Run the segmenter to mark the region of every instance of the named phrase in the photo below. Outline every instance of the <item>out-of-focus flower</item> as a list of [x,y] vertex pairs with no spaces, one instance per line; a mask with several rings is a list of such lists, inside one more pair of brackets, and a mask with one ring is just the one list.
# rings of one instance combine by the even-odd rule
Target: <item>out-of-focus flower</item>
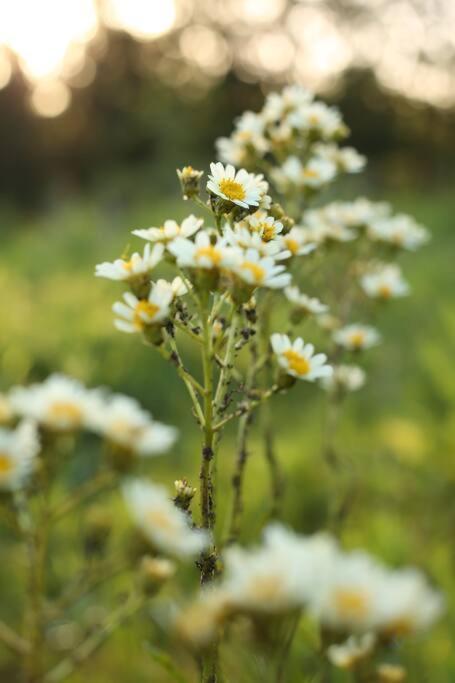
[[353,669],[360,662],[369,656],[372,652],[375,646],[376,638],[373,633],[366,633],[359,636],[352,635],[344,642],[340,644],[332,644],[327,650],[327,656],[330,662],[339,668],[349,670]]
[[129,333],[135,333],[143,331],[145,328],[162,323],[168,317],[170,309],[170,305],[175,295],[173,286],[164,280],[160,280],[150,288],[150,292],[147,299],[140,299],[130,292],[126,292],[123,296],[124,302],[115,302],[112,308],[113,312],[120,317],[114,320],[114,325],[118,330]]
[[206,531],[193,529],[190,525],[187,515],[174,505],[165,488],[142,480],[130,480],[122,487],[127,505],[136,524],[151,544],[153,548],[167,555],[174,556],[181,559],[191,558],[199,554],[209,543],[209,535]]
[[36,424],[28,420],[24,420],[13,430],[0,428],[0,490],[15,490],[23,486],[33,469],[40,447]]
[[194,215],[190,215],[179,224],[174,220],[166,220],[162,226],[158,227],[150,227],[146,229],[137,229],[132,231],[133,234],[151,242],[167,244],[178,237],[188,238],[194,235],[200,229],[203,224],[203,219],[197,219]]
[[420,225],[410,216],[403,214],[399,214],[392,217],[375,221],[368,227],[368,235],[372,240],[384,243],[395,247],[411,251],[415,251],[429,240],[429,234],[426,228]]
[[148,243],[142,255],[136,252],[134,252],[129,260],[117,259],[113,263],[107,262],[96,265],[95,276],[113,280],[126,281],[131,281],[139,277],[150,274],[151,272],[161,260],[164,252],[164,248],[161,244],[154,245],[153,251]]
[[359,390],[364,386],[366,379],[366,373],[361,367],[354,365],[342,365],[344,364],[334,366],[332,375],[321,380],[321,384],[327,391],[344,391],[351,392]]
[[306,107],[313,99],[313,94],[300,86],[294,85],[285,87],[281,93],[271,92],[267,97],[262,111],[262,115],[267,122],[275,122],[281,119],[285,116],[302,107]]
[[221,162],[210,164],[211,173],[207,185],[207,189],[211,194],[244,208],[248,208],[251,206],[258,206],[260,198],[263,193],[263,187],[261,184],[262,176],[256,176],[243,169],[236,171],[234,167],[229,163],[225,168]]
[[0,424],[7,424],[13,417],[13,410],[10,401],[6,395],[0,393]]
[[176,428],[165,425],[152,419],[151,415],[141,407],[137,401],[132,398],[118,394],[106,397],[102,392],[96,391],[92,393],[92,408],[90,416],[90,427],[109,442],[136,454],[142,456],[150,456],[157,455],[166,451],[174,444],[178,433]]
[[405,668],[396,664],[384,663],[377,666],[376,672],[378,676],[379,683],[402,683],[407,679],[407,674]]
[[311,315],[319,315],[328,311],[329,307],[321,302],[320,300],[315,297],[311,297],[301,292],[297,286],[293,286],[285,288],[285,295],[289,302],[293,304],[296,308],[305,313]]
[[409,286],[402,276],[400,267],[391,263],[376,267],[372,272],[367,273],[361,277],[360,283],[364,292],[371,298],[387,300],[391,298],[396,298],[406,296],[409,292]]
[[270,174],[272,178],[281,192],[285,192],[295,189],[303,189],[308,188],[317,189],[329,183],[336,176],[336,166],[332,161],[318,157],[313,157],[304,165],[297,156],[290,156],[281,166],[273,169]]
[[302,256],[311,253],[316,247],[316,243],[312,241],[312,237],[306,229],[295,225],[287,234],[281,236],[281,240],[284,248],[288,250],[294,256]]
[[325,141],[330,141],[343,136],[346,130],[340,112],[334,107],[329,107],[324,102],[315,101],[301,106],[290,114],[287,119],[288,123],[294,128],[307,134],[312,134],[318,138]]
[[357,173],[363,170],[366,164],[366,157],[362,155],[355,149],[351,147],[347,147],[341,148],[334,144],[330,145],[320,143],[314,146],[314,153],[322,159],[326,159],[334,163],[337,168],[340,172],[353,173]]
[[359,324],[350,324],[337,330],[333,334],[333,339],[338,345],[352,351],[362,350],[370,348],[378,344],[380,340],[380,336],[376,329],[370,326]]
[[70,431],[84,427],[90,412],[91,404],[88,390],[78,381],[60,374],[54,374],[40,384],[34,384],[28,387],[16,387],[12,389],[9,396],[11,405],[15,413],[24,417],[31,418],[47,429],[58,431]]
[[299,337],[292,342],[287,335],[277,334],[271,335],[271,344],[280,366],[284,369],[286,373],[299,379],[303,379],[307,381],[314,381],[319,378],[326,377],[332,374],[332,367],[326,364],[327,356],[323,353],[314,355],[314,346],[311,344],[305,344],[302,338]]

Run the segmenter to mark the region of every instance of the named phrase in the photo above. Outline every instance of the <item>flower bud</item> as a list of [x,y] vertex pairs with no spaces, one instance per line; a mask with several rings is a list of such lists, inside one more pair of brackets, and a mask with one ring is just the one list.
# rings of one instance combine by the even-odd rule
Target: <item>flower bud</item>
[[186,200],[199,195],[200,191],[200,182],[203,175],[203,172],[192,168],[191,166],[186,166],[181,169],[177,169],[177,173],[180,183],[184,199]]
[[174,483],[176,494],[174,501],[175,505],[179,508],[186,512],[189,508],[192,500],[196,492],[196,489],[189,485],[186,479],[176,480]]

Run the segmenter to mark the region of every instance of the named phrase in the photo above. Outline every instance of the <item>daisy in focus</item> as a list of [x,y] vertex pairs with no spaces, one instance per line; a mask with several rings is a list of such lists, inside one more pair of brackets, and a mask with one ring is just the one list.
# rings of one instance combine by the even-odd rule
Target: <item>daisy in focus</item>
[[41,384],[34,384],[28,387],[17,387],[12,389],[9,396],[11,405],[15,413],[21,416],[33,419],[41,426],[50,430],[63,432],[76,430],[85,426],[90,412],[91,405],[89,393],[81,383],[74,379],[58,374],[53,374]]
[[314,355],[314,346],[311,344],[305,344],[302,338],[299,337],[292,342],[287,335],[275,333],[271,337],[271,345],[279,364],[287,374],[297,378],[312,382],[320,378],[332,375],[332,367],[326,364],[327,356],[322,353]]
[[188,238],[193,236],[199,230],[203,224],[203,219],[197,219],[194,215],[190,215],[179,224],[174,220],[166,220],[162,226],[158,227],[150,227],[146,229],[137,229],[132,231],[133,234],[145,240],[152,242],[161,243],[166,245],[178,237]]
[[164,487],[140,480],[131,480],[124,485],[123,490],[125,501],[132,517],[138,527],[156,551],[182,559],[187,559],[197,556],[210,542],[209,532],[193,529],[190,525],[187,515],[175,506]]
[[23,421],[13,430],[0,428],[0,490],[15,490],[23,486],[34,468],[38,454],[40,450],[40,444],[37,429],[35,423],[28,421]]
[[155,245],[152,251],[149,244],[147,244],[142,255],[136,252],[134,252],[129,260],[117,259],[113,263],[107,262],[96,265],[95,276],[113,280],[126,281],[131,281],[142,276],[148,276],[151,272],[162,259],[164,248],[162,245]]
[[380,342],[380,336],[376,329],[370,326],[359,324],[350,324],[337,330],[333,334],[333,339],[336,344],[348,350],[353,351],[364,350],[372,347],[376,345]]
[[396,264],[385,264],[362,276],[360,283],[363,290],[367,295],[372,298],[385,300],[402,297],[409,294],[409,286],[402,276],[401,270]]
[[159,280],[156,284],[152,285],[147,299],[140,299],[130,292],[125,292],[123,295],[124,302],[115,302],[112,307],[113,312],[119,317],[114,320],[115,327],[119,330],[128,333],[135,333],[142,332],[145,328],[163,323],[169,315],[170,309],[170,305],[175,296],[173,286],[165,280]]
[[237,170],[229,163],[225,168],[221,162],[210,164],[211,173],[207,185],[207,189],[212,195],[217,196],[227,201],[247,209],[251,206],[258,206],[261,197],[264,193],[263,177],[249,173],[244,169]]

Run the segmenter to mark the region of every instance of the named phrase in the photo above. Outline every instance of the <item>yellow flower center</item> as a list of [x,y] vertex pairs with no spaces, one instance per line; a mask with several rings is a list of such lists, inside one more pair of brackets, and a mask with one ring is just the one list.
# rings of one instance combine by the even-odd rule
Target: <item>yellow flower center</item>
[[319,176],[318,172],[313,169],[309,168],[305,168],[303,172],[304,178],[310,178],[310,179],[314,178],[318,178]]
[[175,533],[177,529],[174,518],[173,520],[167,513],[159,509],[152,509],[147,512],[146,517],[149,524],[158,529],[165,532],[171,533]]
[[358,331],[351,333],[350,338],[349,340],[352,346],[358,349],[362,347],[364,345],[365,339],[365,334],[363,331],[359,330]]
[[204,258],[208,259],[212,262],[212,266],[215,267],[219,265],[222,259],[222,253],[217,248],[212,245],[207,246],[198,248],[195,254],[196,261]]
[[1,453],[0,451],[0,479],[4,477],[9,474],[9,473],[13,468],[13,464],[11,458],[5,453]]
[[262,238],[265,242],[269,242],[275,238],[275,228],[274,226],[267,223],[264,223],[262,227]]
[[388,299],[390,298],[392,294],[392,290],[390,286],[391,285],[383,284],[378,288],[378,293],[381,298]]
[[282,594],[282,582],[278,576],[274,575],[267,575],[269,576],[256,577],[251,585],[251,594],[253,598],[259,601],[267,601],[279,599]]
[[283,352],[283,356],[287,359],[290,369],[297,373],[299,376],[303,376],[309,373],[311,367],[310,363],[307,359],[297,352],[291,349],[287,349],[289,350]]
[[288,249],[291,253],[295,255],[298,251],[299,247],[299,243],[295,239],[291,238],[285,238],[285,243]]
[[142,430],[142,428],[132,424],[126,420],[122,419],[116,419],[110,424],[109,431],[112,436],[123,440],[128,439],[128,440],[133,439],[139,436]]
[[265,269],[257,263],[249,261],[244,261],[241,266],[242,269],[248,271],[252,274],[254,280],[258,283],[262,283],[265,277],[266,273]]
[[338,589],[335,594],[334,599],[336,608],[342,618],[348,618],[361,619],[365,617],[367,613],[369,600],[367,595],[354,589]]
[[78,405],[69,401],[56,401],[48,407],[47,418],[50,423],[63,423],[66,425],[76,427],[82,422],[82,410]]
[[122,263],[122,268],[128,272],[131,272],[133,266],[131,258],[130,260],[126,261]]
[[133,324],[138,329],[143,329],[147,322],[144,321],[141,314],[146,314],[149,318],[153,319],[160,309],[157,305],[145,300],[140,300],[135,307],[134,319]]
[[229,200],[234,201],[238,200],[243,201],[246,195],[245,190],[242,184],[230,179],[225,178],[220,181],[219,186],[220,190]]

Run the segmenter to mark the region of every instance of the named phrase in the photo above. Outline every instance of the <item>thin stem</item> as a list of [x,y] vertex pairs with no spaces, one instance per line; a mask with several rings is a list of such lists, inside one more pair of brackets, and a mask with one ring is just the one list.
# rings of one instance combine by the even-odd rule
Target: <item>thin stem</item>
[[258,399],[243,404],[234,411],[226,416],[213,426],[213,431],[217,432],[232,420],[236,418],[251,412],[257,407],[266,401],[280,389],[277,385],[273,385],[272,387],[265,391],[263,393]]
[[283,683],[285,680],[285,673],[286,665],[288,661],[293,641],[300,621],[301,615],[300,610],[295,616],[292,621],[289,631],[285,640],[284,647],[278,662],[276,677],[276,683]]
[[214,504],[212,494],[212,484],[210,475],[211,463],[214,455],[213,450],[213,438],[214,434],[213,425],[213,376],[211,330],[209,324],[207,306],[203,306],[201,312],[203,331],[204,345],[202,351],[202,359],[204,382],[204,400],[203,404],[204,416],[204,433],[202,455],[202,460],[200,473],[201,489],[201,511],[202,527],[209,529],[213,529],[215,521],[215,515]]
[[6,624],[2,621],[0,621],[0,641],[5,645],[11,650],[19,654],[24,655],[28,653],[30,648],[29,643]]
[[126,603],[122,605],[109,616],[101,627],[75,648],[69,656],[63,660],[46,675],[44,679],[44,683],[57,683],[69,677],[76,670],[77,666],[81,664],[91,656],[107,639],[112,633],[139,610],[144,603],[144,599],[143,595],[133,592],[129,597]]
[[245,467],[248,455],[247,450],[247,435],[249,426],[251,422],[251,411],[240,417],[237,442],[237,456],[234,473],[232,477],[233,495],[233,499],[230,523],[228,537],[228,543],[232,543],[238,538],[240,531],[240,524],[243,511],[243,484]]
[[275,442],[272,416],[270,408],[270,404],[266,403],[263,407],[263,414],[264,426],[263,430],[264,446],[264,454],[269,467],[272,502],[270,513],[272,519],[277,518],[280,512],[281,502],[283,495],[284,484],[283,477],[279,463],[275,453]]
[[172,362],[175,366],[178,374],[184,383],[192,402],[196,416],[202,427],[204,424],[204,417],[199,400],[196,394],[196,389],[203,392],[204,391],[200,384],[188,372],[181,363],[180,356],[176,356],[171,353],[162,345],[156,347],[163,358],[169,362]]
[[215,405],[218,413],[222,412],[222,406],[220,404],[223,397],[223,393],[227,386],[229,379],[232,362],[235,349],[235,343],[237,328],[238,315],[233,307],[230,318],[230,325],[226,347],[225,355],[223,361],[214,400]]

